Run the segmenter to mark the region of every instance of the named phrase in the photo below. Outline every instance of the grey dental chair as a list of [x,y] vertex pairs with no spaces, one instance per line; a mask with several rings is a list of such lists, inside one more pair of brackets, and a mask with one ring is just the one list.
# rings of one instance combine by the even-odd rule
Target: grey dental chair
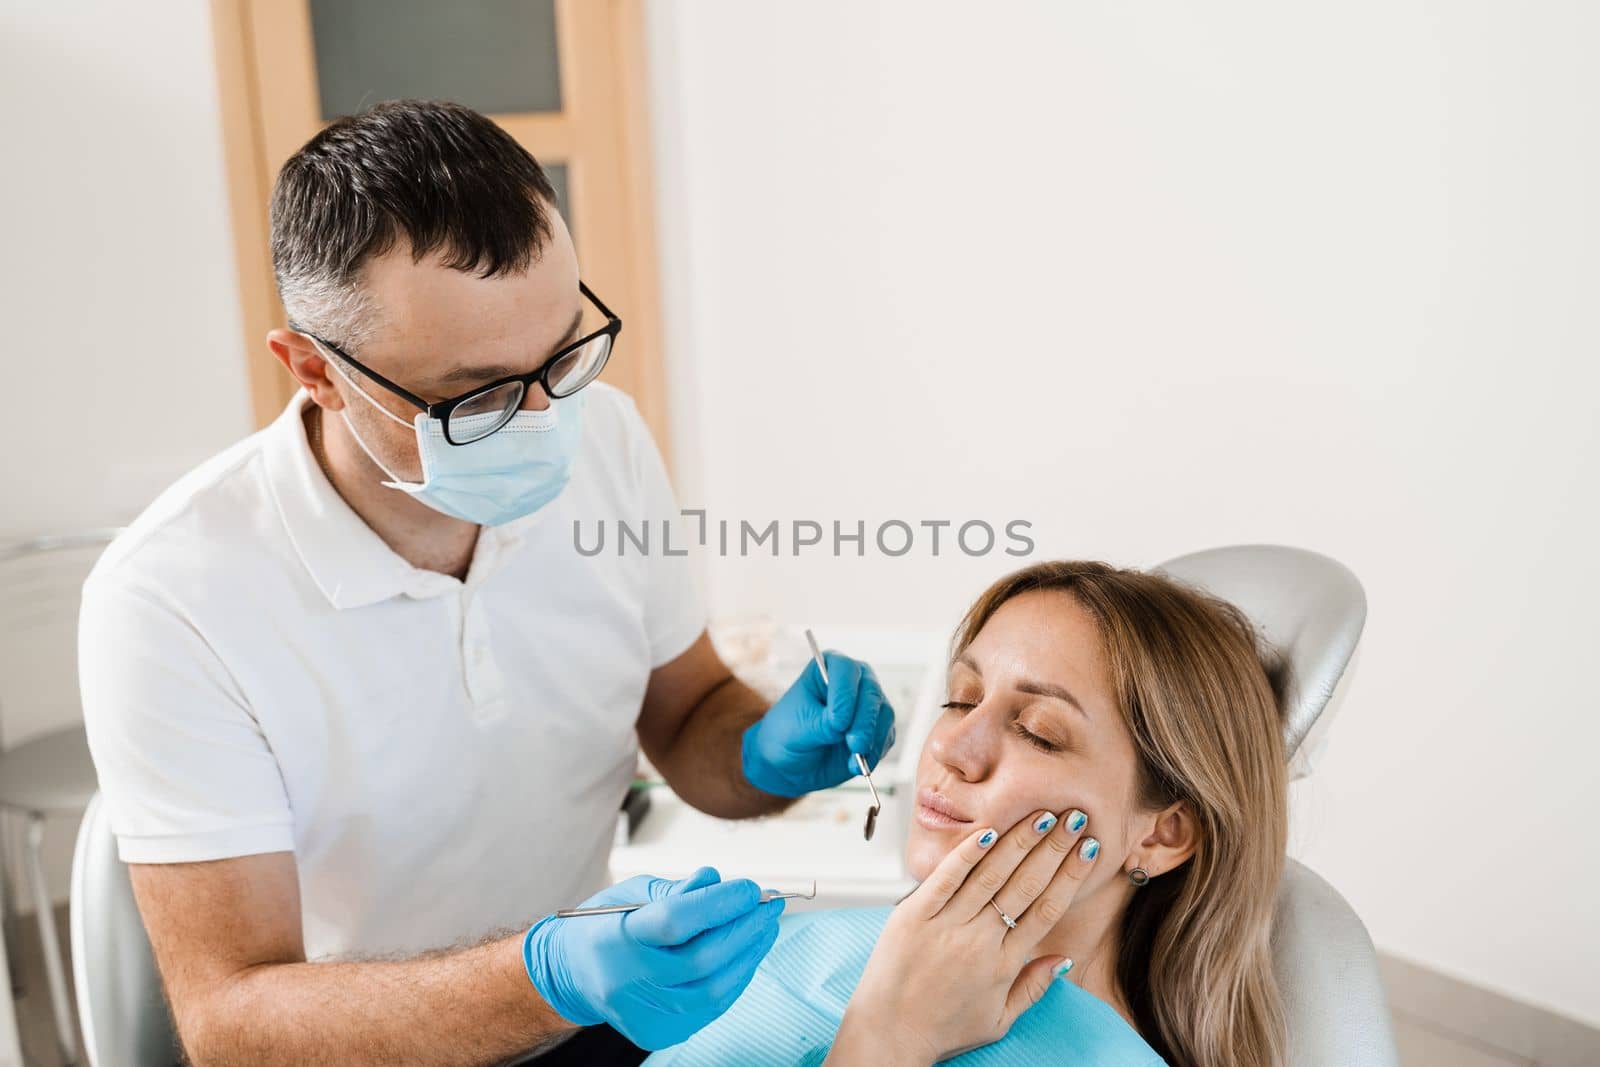
[[[1365,617],[1365,596],[1353,573],[1335,561],[1308,551],[1278,546],[1236,546],[1205,551],[1173,559],[1157,569],[1237,604],[1290,659],[1293,678],[1285,724],[1287,746],[1297,773],[1306,773],[1317,736],[1326,728],[1339,685],[1357,645]],[[1396,1067],[1398,1060],[1374,949],[1362,923],[1335,890],[1310,870],[1290,860],[1280,886],[1273,940],[1275,968],[1285,1000],[1289,1043],[1287,1063],[1296,1067]],[[72,885],[72,953],[88,1060],[93,1067],[165,1067],[175,1062],[175,1045],[147,940],[99,797],[84,818],[78,842]]]
[[[47,819],[79,816],[98,787],[79,708],[76,639],[80,590],[89,571],[119,529],[105,528],[44,536],[0,546],[0,735],[0,843],[21,826],[26,852],[20,866],[26,893],[31,898],[43,952],[45,991],[55,1027],[57,1051],[62,1063],[79,1064],[77,1037],[55,919],[54,895],[46,879],[44,853]],[[0,844],[0,886],[7,937],[12,937],[17,904],[9,890],[10,849]],[[31,735],[13,744],[11,732]],[[55,724],[41,733],[40,722]]]
[[169,1019],[158,974],[125,866],[120,860],[102,796],[93,797],[81,822],[73,861],[70,914],[71,957],[86,1061],[91,1067],[172,1067],[180,1061],[179,1047]]
[[[1221,547],[1178,557],[1155,569],[1239,606],[1270,642],[1288,656],[1291,676],[1284,727],[1291,768],[1296,777],[1309,775],[1317,744],[1333,717],[1341,680],[1356,650],[1366,615],[1365,595],[1357,578],[1338,562],[1307,550],[1271,545]],[[1399,1061],[1375,951],[1364,925],[1340,895],[1313,871],[1290,859],[1279,888],[1273,935],[1274,966],[1287,1013],[1288,1063],[1297,1067],[1396,1067]]]

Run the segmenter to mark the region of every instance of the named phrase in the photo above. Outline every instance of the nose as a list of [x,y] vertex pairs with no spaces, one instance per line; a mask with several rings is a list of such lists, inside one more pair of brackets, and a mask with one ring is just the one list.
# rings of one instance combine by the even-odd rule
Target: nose
[[984,704],[979,704],[960,718],[947,721],[935,729],[929,740],[929,749],[934,758],[964,781],[981,781],[992,773],[1000,739],[1001,726],[997,715],[987,712]]
[[535,383],[526,389],[521,406],[521,410],[536,411],[543,411],[550,407],[551,401],[548,395],[540,384]]

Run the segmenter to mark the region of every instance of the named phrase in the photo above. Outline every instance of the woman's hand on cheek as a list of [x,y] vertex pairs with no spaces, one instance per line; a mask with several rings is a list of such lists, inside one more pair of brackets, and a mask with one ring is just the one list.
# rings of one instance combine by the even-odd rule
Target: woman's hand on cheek
[[1059,820],[1041,811],[999,835],[992,828],[972,834],[948,854],[918,888],[894,909],[872,954],[846,1012],[829,1064],[930,1064],[1003,1037],[1017,1017],[1040,998],[1067,963],[1060,955],[1030,959],[1039,941],[1063,917],[1092,866],[1099,844],[1083,836],[1088,817],[1074,809]]

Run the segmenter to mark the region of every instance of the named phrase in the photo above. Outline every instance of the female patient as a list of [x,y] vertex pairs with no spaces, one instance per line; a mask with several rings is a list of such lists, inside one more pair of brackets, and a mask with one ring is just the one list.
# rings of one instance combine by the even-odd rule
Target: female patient
[[954,1057],[965,1064],[1276,1064],[1283,1058],[1283,1023],[1269,956],[1270,919],[1286,841],[1286,780],[1277,702],[1281,677],[1238,610],[1163,577],[1094,563],[1039,564],[1002,579],[979,598],[956,631],[945,706],[921,753],[907,861],[920,886],[895,907],[814,912],[785,917],[779,940],[734,1008],[700,1033],[648,1061],[675,1067],[741,1064],[928,1064]]

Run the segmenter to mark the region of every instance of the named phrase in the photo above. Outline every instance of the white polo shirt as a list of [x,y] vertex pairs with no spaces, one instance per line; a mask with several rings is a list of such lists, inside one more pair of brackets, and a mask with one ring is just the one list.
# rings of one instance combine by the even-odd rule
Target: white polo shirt
[[[684,652],[704,629],[705,613],[685,557],[618,549],[615,520],[660,522],[678,514],[658,452],[630,398],[606,385],[589,386],[583,440],[571,482],[559,497],[527,519],[482,530],[466,581],[413,567],[387,547],[333,489],[310,452],[301,416],[302,393],[272,425],[209,461],[171,487],[109,548],[85,585],[80,638],[81,686],[91,748],[124,861],[165,864],[292,850],[298,863],[305,947],[309,956],[414,952],[520,927],[605,885],[615,819],[636,766],[636,720],[650,671]],[[607,549],[586,557],[575,548],[575,522],[590,551],[604,520]]]

